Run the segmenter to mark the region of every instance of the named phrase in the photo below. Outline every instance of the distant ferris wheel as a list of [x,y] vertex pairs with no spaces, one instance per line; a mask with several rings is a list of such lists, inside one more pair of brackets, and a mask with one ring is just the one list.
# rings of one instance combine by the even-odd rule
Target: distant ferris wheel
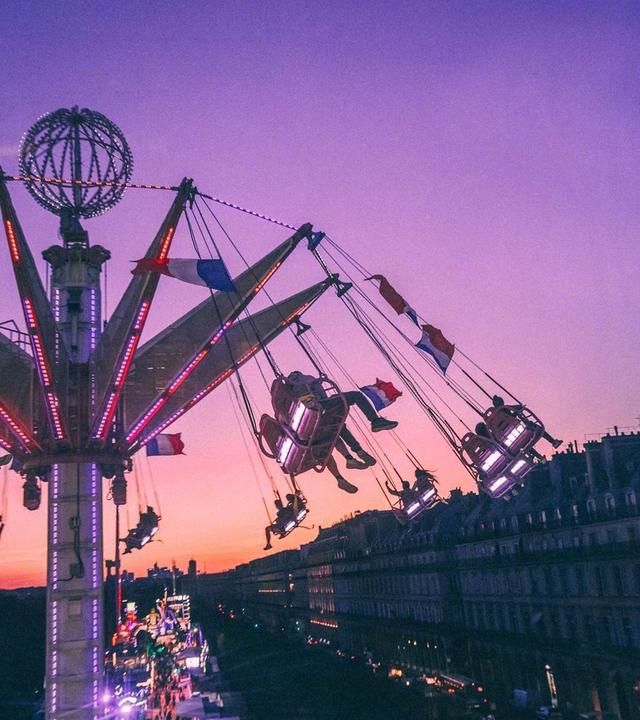
[[[133,158],[128,144],[120,128],[101,113],[75,106],[71,109],[63,108],[41,116],[23,137],[20,148],[20,170],[30,193],[39,204],[56,215],[71,215],[77,218],[90,218],[104,213],[121,199],[132,174]],[[47,178],[49,182],[40,182],[37,178]]]

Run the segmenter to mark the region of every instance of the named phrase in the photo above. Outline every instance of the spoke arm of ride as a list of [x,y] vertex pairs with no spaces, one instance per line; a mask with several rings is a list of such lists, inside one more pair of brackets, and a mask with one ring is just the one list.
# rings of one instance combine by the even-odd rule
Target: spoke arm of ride
[[18,291],[20,297],[34,360],[38,375],[53,439],[63,442],[67,440],[67,430],[65,426],[63,400],[66,388],[66,378],[62,373],[56,374],[56,367],[66,368],[67,364],[64,360],[66,352],[63,344],[58,336],[54,317],[32,255],[25,238],[4,180],[0,172],[0,206],[2,211],[3,223]]
[[[110,432],[113,419],[159,282],[159,273],[146,272],[133,276],[125,293],[109,321],[99,342],[96,354],[96,380],[98,404],[91,431],[91,439],[104,442]],[[165,219],[144,257],[161,260],[167,259],[179,219],[192,192],[191,180],[184,179]]]
[[22,349],[0,332],[0,417],[7,431],[6,439],[12,446],[14,454],[24,453],[40,447],[38,442],[34,437],[30,429],[33,425],[33,397],[35,372],[32,358]]
[[196,369],[162,408],[139,436],[128,446],[131,452],[137,451],[187,412],[234,373],[239,368],[281,333],[298,317],[303,313],[333,284],[333,280],[327,279],[300,292],[248,318],[236,323],[227,331],[225,342],[218,343]]
[[[312,226],[306,223],[292,236],[244,272],[234,279],[235,292],[215,293],[140,349],[125,390],[128,400],[128,412],[138,412],[125,439],[130,444],[137,439],[153,419],[222,339],[243,311],[279,268],[301,240],[311,236]],[[157,394],[157,387],[164,387],[163,391]]]

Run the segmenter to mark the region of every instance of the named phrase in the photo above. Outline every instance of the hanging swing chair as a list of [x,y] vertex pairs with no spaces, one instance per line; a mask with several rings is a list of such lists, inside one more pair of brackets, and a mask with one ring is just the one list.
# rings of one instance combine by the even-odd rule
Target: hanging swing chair
[[416,479],[410,487],[405,487],[404,482],[401,490],[394,487],[390,494],[397,496],[397,500],[392,504],[392,510],[395,516],[401,524],[408,524],[414,521],[426,511],[435,506],[441,500],[435,487],[435,477],[425,469],[417,468],[415,474]]
[[275,418],[265,414],[260,418],[259,429],[261,451],[269,457],[275,458],[287,475],[298,475],[312,469],[322,473],[333,451],[348,414],[349,408],[337,385],[323,375],[312,382],[294,382],[291,376],[275,378],[271,388],[271,399]]
[[[286,497],[288,501],[278,512],[271,525],[271,532],[281,539],[286,537],[302,523],[308,514],[307,503],[306,499],[298,489],[292,494],[288,493]],[[279,492],[278,499],[280,499]]]
[[510,455],[515,456],[532,448],[543,436],[545,432],[544,426],[534,413],[522,405],[515,405],[511,406],[501,405],[502,406],[488,408],[482,415],[487,429],[492,438],[507,451]]

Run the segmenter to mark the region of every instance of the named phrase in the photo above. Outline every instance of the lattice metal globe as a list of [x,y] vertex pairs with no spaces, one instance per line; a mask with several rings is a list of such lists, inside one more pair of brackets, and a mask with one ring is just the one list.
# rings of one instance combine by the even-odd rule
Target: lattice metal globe
[[[24,135],[20,149],[20,174],[34,179],[25,181],[28,190],[38,203],[54,214],[63,215],[70,212],[76,217],[90,218],[99,215],[115,205],[123,196],[125,189],[124,184],[130,182],[133,166],[133,159],[128,143],[118,126],[100,113],[76,106],[70,109],[64,108],[42,116]],[[55,182],[40,182],[34,178],[46,178]],[[78,181],[97,184],[82,185]]]

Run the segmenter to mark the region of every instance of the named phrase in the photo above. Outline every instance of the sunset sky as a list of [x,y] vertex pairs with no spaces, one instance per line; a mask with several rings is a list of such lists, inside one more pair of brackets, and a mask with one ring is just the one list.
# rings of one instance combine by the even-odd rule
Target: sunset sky
[[[537,411],[555,436],[580,442],[615,425],[638,428],[640,412],[640,244],[639,147],[640,7],[634,2],[328,2],[12,2],[0,6],[0,163],[7,174],[16,172],[19,138],[42,113],[77,104],[102,112],[122,128],[135,155],[134,182],[175,184],[189,175],[201,190],[296,224],[311,221],[374,272],[384,273],[418,311]],[[258,484],[271,503],[269,486],[257,456],[247,457],[225,385],[170,429],[183,434],[187,455],[139,462],[146,487],[156,486],[163,518],[157,542],[126,558],[125,567],[140,575],[155,562],[183,566],[194,556],[201,571],[223,570],[262,554],[266,517]],[[130,261],[144,253],[172,199],[171,193],[129,191],[115,210],[84,223],[92,241],[109,247],[107,310],[112,311],[129,278]],[[0,541],[0,588],[44,583],[46,561],[46,502],[35,514],[23,509],[20,477],[11,474],[6,529]],[[327,294],[306,316],[360,384],[396,379],[333,294]],[[387,505],[370,472],[349,472],[361,491],[352,497],[338,490],[330,475],[305,474],[300,480],[310,502],[309,526],[274,544],[274,551],[312,540],[319,529],[354,511]],[[471,490],[469,478],[407,393],[384,414],[400,421],[399,434],[448,490],[458,485]],[[254,261],[287,236],[287,231],[220,207],[219,218],[249,259]],[[205,297],[206,290],[163,277],[145,335],[145,340]],[[42,271],[41,251],[57,241],[57,219],[35,204],[24,188],[12,183],[10,189],[24,229]],[[323,278],[311,255],[301,246],[268,286],[277,299]],[[0,244],[1,320],[21,317],[5,241]],[[309,369],[289,337],[274,342],[273,353],[284,370]],[[266,390],[253,363],[244,372],[258,415],[270,409]],[[113,504],[105,504],[105,557],[113,556]],[[179,228],[172,255],[193,256],[185,227]],[[391,438],[377,436],[402,471],[409,469]],[[222,238],[221,252],[234,274],[244,268]],[[136,495],[131,482],[129,522],[137,521]]]

